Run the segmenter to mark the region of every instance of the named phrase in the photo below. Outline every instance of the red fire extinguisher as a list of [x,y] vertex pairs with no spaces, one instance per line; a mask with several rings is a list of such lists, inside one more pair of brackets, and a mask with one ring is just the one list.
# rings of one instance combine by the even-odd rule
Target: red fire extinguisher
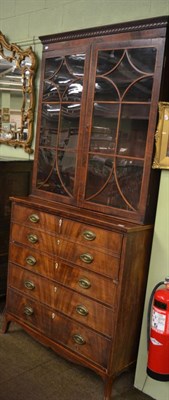
[[[147,374],[152,378],[159,381],[169,381],[169,276],[163,281],[158,283],[152,291],[149,303],[148,312],[147,334],[148,344],[148,355]],[[160,289],[157,288],[162,285],[165,287]],[[151,328],[150,325],[150,320],[151,322]]]

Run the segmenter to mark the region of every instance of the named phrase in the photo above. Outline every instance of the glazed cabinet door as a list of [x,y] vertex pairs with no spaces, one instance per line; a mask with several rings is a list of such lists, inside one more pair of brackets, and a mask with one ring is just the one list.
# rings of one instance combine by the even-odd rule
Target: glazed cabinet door
[[95,44],[92,50],[90,75],[92,91],[89,96],[87,116],[88,135],[84,136],[84,149],[88,148],[88,155],[83,154],[83,159],[85,182],[81,194],[81,205],[85,207],[126,218],[143,220],[148,201],[148,191],[152,161],[156,116],[154,112],[157,108],[158,103],[164,46],[164,39],[143,40],[128,42],[111,42]]
[[84,77],[87,73],[89,61],[89,47],[85,45],[80,47],[62,46],[59,49],[45,53],[43,59],[43,63],[42,80],[40,92],[40,102],[39,109],[40,109],[38,125],[38,142],[36,154],[37,166],[37,170],[35,178],[36,193],[40,196],[57,199],[56,198],[67,203],[76,203],[79,178],[79,167],[81,160],[81,156],[82,148],[81,141],[84,123],[84,113],[86,97],[87,81]]

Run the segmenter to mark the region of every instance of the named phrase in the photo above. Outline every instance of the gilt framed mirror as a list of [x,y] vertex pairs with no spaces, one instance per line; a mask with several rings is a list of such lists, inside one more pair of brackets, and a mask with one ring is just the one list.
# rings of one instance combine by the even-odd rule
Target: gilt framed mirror
[[152,168],[163,169],[169,169],[169,103],[167,102],[159,102],[158,106],[159,112],[159,118],[157,128],[155,135],[155,146],[156,146],[154,159],[153,162]]
[[31,46],[25,50],[23,50],[15,44],[10,44],[4,35],[0,31],[0,145],[3,144],[15,147],[22,147],[27,153],[31,154],[33,151],[32,147],[33,135],[33,129],[34,107],[35,100],[34,95],[34,79],[36,67],[36,58]]

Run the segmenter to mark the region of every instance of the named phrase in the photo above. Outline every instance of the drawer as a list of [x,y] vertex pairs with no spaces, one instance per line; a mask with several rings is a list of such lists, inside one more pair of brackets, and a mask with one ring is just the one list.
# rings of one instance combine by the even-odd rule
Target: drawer
[[58,234],[69,240],[79,242],[85,245],[93,247],[99,247],[107,249],[115,253],[120,254],[121,250],[123,235],[115,232],[107,231],[103,229],[95,227],[92,227],[89,225],[66,219],[57,217],[57,216],[42,212],[32,208],[32,209],[14,204],[12,216],[13,221],[22,225],[30,226],[34,229],[39,230],[45,230],[46,232],[50,232],[54,234]]
[[59,217],[43,212],[40,211],[33,208],[29,208],[15,204],[13,205],[12,214],[12,220],[20,224],[26,225],[29,226],[33,228],[40,229],[55,233],[59,233]]
[[28,227],[23,225],[16,224],[12,224],[11,229],[11,233],[10,240],[19,243],[29,246],[35,249],[36,250],[43,251],[49,253],[53,254],[51,255],[57,254],[58,256],[59,248],[59,237],[55,235],[51,235],[43,231],[38,231],[35,226],[33,230],[32,227]]
[[52,281],[43,278],[30,272],[10,264],[9,267],[9,275],[8,284],[9,286],[21,291],[25,294],[32,297],[66,315],[83,324],[88,326],[101,333],[111,337],[112,331],[113,310],[71,290],[68,289]]
[[10,247],[10,261],[23,267],[30,271],[41,275],[54,280],[80,293],[100,301],[109,305],[114,304],[116,296],[117,285],[118,275],[118,269],[112,269],[113,279],[108,278],[94,273],[89,270],[78,267],[73,265],[69,265],[61,259],[57,258],[58,259],[51,258],[42,253],[40,253],[32,249],[26,248],[28,247],[23,248],[23,247],[13,243]]
[[61,226],[60,233],[67,238],[73,241],[79,242],[83,244],[88,246],[101,248],[109,250],[115,253],[120,254],[121,251],[123,235],[115,232],[107,231],[103,229],[69,220],[63,219]]
[[[46,252],[50,254],[54,257],[59,257],[64,259],[77,265],[97,272],[101,274],[109,276],[113,278],[114,274],[114,270],[118,271],[120,262],[119,257],[108,253],[99,251],[95,248],[89,248],[86,246],[60,239],[56,236],[50,235],[44,232],[40,231],[33,230],[27,227],[13,224],[11,230],[11,240],[17,243],[21,243],[34,249],[40,251]],[[36,241],[33,244],[33,239]],[[30,241],[29,238],[33,238]]]
[[63,346],[77,354],[82,356],[105,368],[107,368],[111,343],[110,340],[78,323],[74,322],[49,308],[41,304],[39,304],[34,300],[20,294],[9,288],[6,310],[7,312],[13,314],[18,320],[31,327],[36,329],[50,338],[54,341],[63,345]]

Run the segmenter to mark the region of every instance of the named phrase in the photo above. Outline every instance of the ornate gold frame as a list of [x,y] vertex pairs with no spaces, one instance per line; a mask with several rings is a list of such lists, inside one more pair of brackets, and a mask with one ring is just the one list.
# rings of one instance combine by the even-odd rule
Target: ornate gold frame
[[[36,68],[36,58],[34,53],[30,47],[25,50],[23,50],[15,44],[9,44],[6,39],[4,35],[0,31],[0,53],[1,59],[4,59],[12,64],[15,63],[16,67],[21,71],[22,87],[22,104],[20,112],[21,114],[21,127],[19,133],[11,131],[9,136],[11,136],[10,138],[4,137],[0,137],[0,144],[4,144],[9,145],[15,147],[23,147],[26,152],[30,154],[34,151],[31,148],[33,137],[33,127],[34,105],[35,101],[34,92],[34,84],[33,86],[35,72]],[[25,126],[27,127],[26,132],[26,139],[24,136],[24,130]],[[28,66],[25,61],[26,57],[30,61]],[[27,100],[29,97],[29,105],[27,108]]]
[[155,155],[153,163],[152,168],[165,169],[169,169],[169,103],[167,102],[159,102],[158,106],[159,110],[159,119],[156,132],[155,135],[155,142],[156,148]]

